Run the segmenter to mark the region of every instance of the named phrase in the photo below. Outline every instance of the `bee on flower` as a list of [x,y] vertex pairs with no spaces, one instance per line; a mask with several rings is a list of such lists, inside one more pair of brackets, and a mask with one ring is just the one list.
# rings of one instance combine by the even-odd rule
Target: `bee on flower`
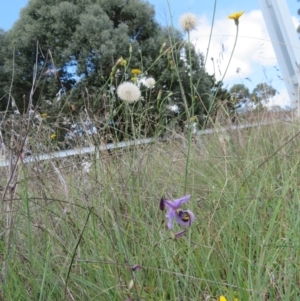
[[187,228],[191,226],[191,225],[194,221],[195,217],[193,212],[189,210],[185,210],[181,209],[181,205],[184,203],[188,202],[190,198],[190,195],[187,195],[183,197],[172,201],[161,198],[159,206],[160,210],[164,210],[167,209],[167,213],[166,216],[168,219],[167,225],[170,230],[172,230],[173,226],[173,220],[175,219],[178,224]]

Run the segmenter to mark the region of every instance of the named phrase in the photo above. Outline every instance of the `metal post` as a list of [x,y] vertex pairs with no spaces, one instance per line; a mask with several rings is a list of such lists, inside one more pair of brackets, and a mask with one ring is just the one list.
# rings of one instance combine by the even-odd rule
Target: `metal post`
[[292,104],[293,108],[297,107],[297,114],[300,118],[300,103],[299,94],[300,72],[300,42],[293,24],[290,12],[287,5],[286,0],[259,0],[262,12],[277,59],[280,70],[288,93]]

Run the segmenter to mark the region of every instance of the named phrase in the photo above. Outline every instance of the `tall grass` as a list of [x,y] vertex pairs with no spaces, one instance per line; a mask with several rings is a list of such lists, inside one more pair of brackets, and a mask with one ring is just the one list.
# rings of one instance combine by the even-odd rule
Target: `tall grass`
[[[175,198],[181,196],[184,186],[184,169],[187,150],[178,140],[108,153],[101,153],[99,158],[89,157],[92,165],[89,171],[84,170],[81,157],[62,161],[19,164],[19,186],[13,202],[14,222],[10,249],[6,248],[4,239],[0,243],[1,257],[7,261],[8,267],[0,285],[2,300],[125,300],[130,297],[134,300],[215,300],[221,294],[232,300],[236,297],[240,300],[297,300],[299,296],[299,213],[299,140],[298,136],[281,148],[296,132],[293,124],[275,123],[270,125],[241,131],[201,136],[201,147],[196,143],[191,145],[192,156],[189,166],[187,192],[192,195],[190,206],[196,216],[196,221],[184,236],[175,240],[166,228],[164,215],[158,208],[160,197]],[[143,268],[134,271],[130,268],[137,264]],[[2,211],[2,221],[8,212]]]

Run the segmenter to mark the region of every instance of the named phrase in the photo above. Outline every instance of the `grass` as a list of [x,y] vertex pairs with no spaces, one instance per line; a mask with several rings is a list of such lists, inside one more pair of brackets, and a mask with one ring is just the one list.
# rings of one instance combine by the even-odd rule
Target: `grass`
[[[13,219],[9,233],[12,242],[7,246],[6,233],[2,232],[0,244],[0,256],[7,265],[0,284],[1,300],[128,300],[218,300],[218,296],[223,295],[229,300],[297,300],[299,296],[300,233],[299,200],[299,158],[300,141],[298,136],[287,142],[296,133],[294,124],[276,123],[270,125],[238,131],[202,136],[201,143],[192,143],[188,173],[187,190],[192,196],[187,206],[195,213],[196,220],[183,237],[175,239],[165,225],[165,214],[158,209],[159,201],[162,196],[171,199],[182,196],[185,184],[184,177],[186,149],[180,141],[172,141],[107,153],[85,158],[93,164],[87,174],[82,167],[82,157],[18,165],[18,185],[10,213],[5,210],[7,201],[2,203],[1,217],[2,231],[6,228],[5,218],[10,214]],[[135,271],[130,270],[136,264],[143,267]],[[2,182],[6,171],[1,168]],[[181,230],[177,225],[175,231]]]

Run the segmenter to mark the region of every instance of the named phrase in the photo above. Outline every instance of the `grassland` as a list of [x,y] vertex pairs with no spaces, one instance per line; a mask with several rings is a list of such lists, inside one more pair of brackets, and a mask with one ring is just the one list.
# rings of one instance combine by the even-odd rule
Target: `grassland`
[[[187,192],[192,198],[184,207],[193,211],[197,219],[182,237],[174,239],[174,234],[182,229],[176,224],[172,233],[166,226],[165,213],[159,210],[159,198],[175,199],[184,195],[186,158],[187,152],[185,138],[122,150],[92,154],[88,156],[24,164],[19,162],[14,177],[16,186],[7,186],[7,178],[12,174],[9,169],[1,168],[1,183],[5,196],[1,206],[1,228],[0,253],[2,264],[0,291],[0,300],[176,300],[219,300],[219,295],[225,295],[228,300],[298,300],[300,292],[299,279],[300,252],[299,179],[300,143],[297,121],[291,122],[274,122],[269,125],[237,131],[231,131],[198,137],[192,140],[188,165]],[[138,264],[142,269],[133,269]]]

